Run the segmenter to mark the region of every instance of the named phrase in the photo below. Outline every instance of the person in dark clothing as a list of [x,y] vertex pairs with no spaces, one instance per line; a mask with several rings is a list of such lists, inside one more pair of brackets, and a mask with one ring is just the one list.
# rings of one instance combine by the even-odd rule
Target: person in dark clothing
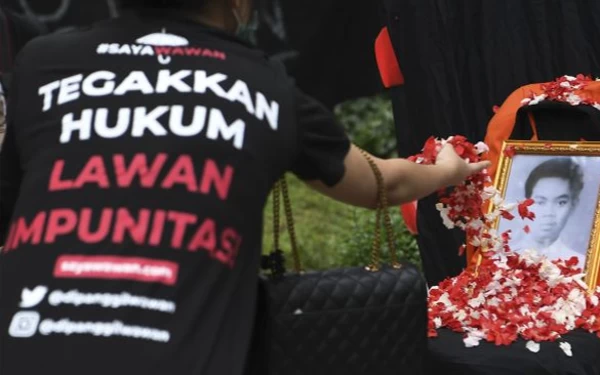
[[[0,273],[0,374],[103,374],[240,375],[245,371],[254,321],[264,206],[273,184],[289,170],[315,189],[347,204],[375,208],[378,185],[366,161],[327,109],[295,88],[285,72],[240,37],[251,31],[252,5],[250,0],[159,1],[126,0],[128,10],[121,17],[69,32],[37,38],[23,49],[15,64],[6,140],[0,155]],[[436,165],[422,166],[403,159],[375,160],[383,174],[390,205],[416,199],[463,180],[489,166],[485,163],[467,164],[447,145],[441,152]]]

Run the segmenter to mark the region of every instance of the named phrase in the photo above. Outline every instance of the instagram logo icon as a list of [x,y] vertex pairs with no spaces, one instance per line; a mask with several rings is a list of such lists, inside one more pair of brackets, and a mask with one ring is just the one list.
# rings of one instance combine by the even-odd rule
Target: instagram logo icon
[[9,330],[9,335],[15,338],[28,338],[32,337],[36,334],[40,320],[40,315],[36,312],[18,312],[13,318],[10,325]]

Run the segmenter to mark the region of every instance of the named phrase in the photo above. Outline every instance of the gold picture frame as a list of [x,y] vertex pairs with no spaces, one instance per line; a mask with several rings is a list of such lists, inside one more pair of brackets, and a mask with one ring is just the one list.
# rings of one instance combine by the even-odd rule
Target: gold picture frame
[[[597,164],[596,168],[588,163],[588,169],[592,171],[588,176],[578,164],[577,168],[581,175],[582,186],[585,187],[583,181],[597,181],[598,185],[593,184],[585,189],[588,193],[592,192],[596,194],[593,200],[594,206],[588,206],[583,208],[592,221],[591,228],[588,238],[587,247],[583,249],[585,253],[585,264],[583,268],[586,275],[584,280],[592,292],[600,283],[600,142],[583,141],[579,142],[565,141],[519,141],[507,140],[503,144],[494,181],[494,185],[507,200],[507,204],[514,201],[507,198],[507,190],[515,191],[515,187],[510,185],[515,160],[525,160],[518,156],[529,156],[534,157],[538,160],[563,159],[572,159],[592,158],[590,164]],[[499,231],[503,219],[499,218],[493,227]],[[565,223],[558,232],[556,242],[560,240]],[[585,197],[578,197],[579,206],[583,206]],[[517,186],[525,186],[523,179],[518,179]],[[548,232],[557,233],[550,227],[545,227]],[[534,160],[530,158],[529,166],[535,164]],[[527,181],[534,172],[530,170]],[[581,242],[581,237],[572,238]],[[495,208],[491,203],[490,212]],[[580,224],[584,228],[588,224]],[[581,221],[576,221],[577,226]],[[569,217],[563,220],[569,221]],[[534,184],[538,183],[539,179]]]

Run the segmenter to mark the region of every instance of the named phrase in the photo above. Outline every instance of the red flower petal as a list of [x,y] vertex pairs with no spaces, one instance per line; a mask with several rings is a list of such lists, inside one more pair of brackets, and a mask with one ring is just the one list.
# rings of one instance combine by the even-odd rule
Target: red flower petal
[[503,153],[505,157],[512,158],[515,156],[516,152],[516,148],[513,146],[508,146],[504,149]]
[[534,201],[530,198],[518,204],[518,212],[521,218],[524,219],[534,220],[535,218],[535,213],[529,211],[529,207],[533,205]]
[[533,199],[529,198],[525,200],[520,204],[526,207],[532,206],[535,202]]
[[501,215],[504,219],[508,220],[512,220],[516,217],[510,213],[511,212],[505,211],[501,211]]
[[576,266],[578,265],[579,261],[578,257],[574,256],[573,255],[566,263],[567,267],[571,267]]

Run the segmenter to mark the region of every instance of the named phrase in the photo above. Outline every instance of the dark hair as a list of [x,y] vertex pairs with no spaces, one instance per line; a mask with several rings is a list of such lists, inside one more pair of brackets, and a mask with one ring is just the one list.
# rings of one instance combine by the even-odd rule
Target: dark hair
[[150,8],[175,9],[194,8],[198,8],[202,6],[208,0],[120,0],[120,6],[123,8],[135,9]]
[[539,164],[530,174],[525,185],[525,194],[527,198],[530,198],[533,192],[535,186],[542,178],[559,178],[569,181],[570,189],[575,199],[578,198],[583,188],[583,173],[581,167],[571,159],[567,158],[554,158]]

